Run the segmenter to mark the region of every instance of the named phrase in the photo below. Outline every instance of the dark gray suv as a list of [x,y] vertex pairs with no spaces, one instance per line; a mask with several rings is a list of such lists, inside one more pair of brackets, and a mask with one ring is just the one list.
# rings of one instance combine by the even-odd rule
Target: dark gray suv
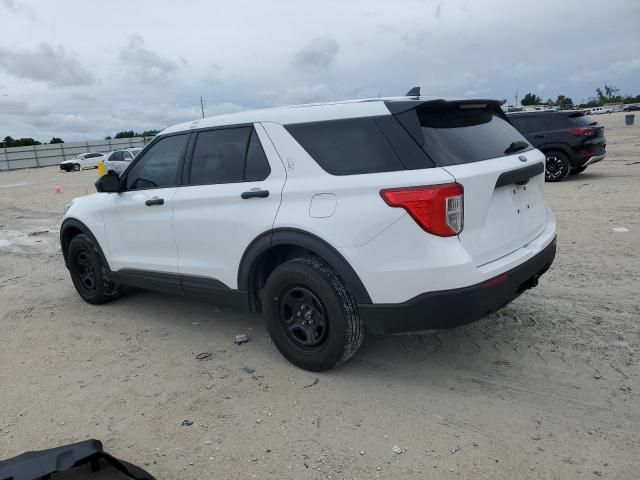
[[575,174],[583,172],[588,166],[604,159],[606,154],[606,140],[604,134],[604,127],[580,111],[536,111],[528,112],[509,113],[508,117],[511,122],[534,147],[542,151],[546,157],[545,179],[552,182],[563,181],[570,173]]

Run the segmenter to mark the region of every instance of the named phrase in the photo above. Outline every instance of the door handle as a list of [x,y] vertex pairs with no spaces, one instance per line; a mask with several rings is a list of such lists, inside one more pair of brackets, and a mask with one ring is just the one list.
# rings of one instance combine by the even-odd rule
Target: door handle
[[162,198],[151,198],[153,199],[146,200],[145,203],[146,206],[163,205],[164,203],[164,199]]
[[268,190],[255,189],[257,190],[252,190],[246,191],[241,194],[241,198],[243,199],[256,198],[266,198],[270,195]]

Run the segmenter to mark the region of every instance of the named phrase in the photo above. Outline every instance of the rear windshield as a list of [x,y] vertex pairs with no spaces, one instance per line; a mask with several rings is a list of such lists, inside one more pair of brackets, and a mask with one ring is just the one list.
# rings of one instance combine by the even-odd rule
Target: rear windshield
[[582,112],[576,112],[568,115],[569,120],[573,126],[580,127],[589,126],[593,126],[597,124],[597,121],[595,121],[590,117]]
[[435,110],[427,110],[418,111],[418,115],[424,140],[423,148],[430,157],[439,166],[455,165],[475,162],[503,156],[510,154],[508,148],[515,142],[523,142],[528,145],[512,153],[518,153],[532,148],[521,134],[506,120],[497,112],[489,108],[466,108],[458,106],[448,108]]

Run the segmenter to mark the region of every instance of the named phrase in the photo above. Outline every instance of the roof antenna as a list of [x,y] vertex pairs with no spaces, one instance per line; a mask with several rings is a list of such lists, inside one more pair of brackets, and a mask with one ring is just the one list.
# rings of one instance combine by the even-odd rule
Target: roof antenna
[[420,88],[421,87],[417,86],[412,88],[405,94],[405,96],[412,97],[419,97],[420,95]]

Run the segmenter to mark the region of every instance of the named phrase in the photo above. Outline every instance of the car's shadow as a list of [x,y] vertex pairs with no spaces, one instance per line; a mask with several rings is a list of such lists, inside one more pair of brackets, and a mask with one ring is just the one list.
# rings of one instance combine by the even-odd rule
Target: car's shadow
[[[476,378],[501,365],[511,366],[524,361],[517,353],[516,342],[526,342],[522,331],[525,327],[517,317],[528,317],[536,314],[524,305],[512,305],[476,323],[449,330],[407,335],[387,336],[367,335],[363,345],[353,359],[325,374],[351,377],[355,375],[361,380],[373,377],[413,382],[419,377],[432,382],[439,378],[447,384],[453,377]],[[182,334],[183,330],[198,328],[192,341],[199,343],[205,340],[210,343],[231,345],[236,334],[248,333],[251,340],[249,346],[254,361],[279,368],[290,367],[271,342],[261,315],[242,312],[236,309],[185,297],[169,295],[135,289],[126,292],[121,299],[111,304],[117,315],[128,316],[134,312],[145,312],[150,317],[145,324],[155,323],[170,335],[172,331]]]

